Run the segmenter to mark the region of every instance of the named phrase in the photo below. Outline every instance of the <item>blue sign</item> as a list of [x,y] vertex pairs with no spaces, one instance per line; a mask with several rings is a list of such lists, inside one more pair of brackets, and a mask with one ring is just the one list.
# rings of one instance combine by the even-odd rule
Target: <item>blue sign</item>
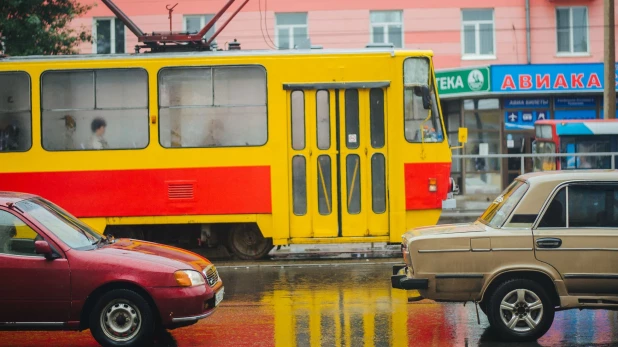
[[546,120],[550,119],[549,114],[550,113],[546,110],[541,110],[543,111],[536,111],[536,120]]
[[514,125],[519,123],[520,116],[520,112],[512,111],[507,111],[509,112],[505,112],[505,120],[506,124],[510,124]]
[[549,112],[546,110],[539,110],[535,111],[505,111],[505,129],[510,130],[533,130],[535,121],[540,120],[549,119]]
[[596,108],[596,99],[593,97],[564,97],[562,98],[555,98],[554,101],[556,108]]
[[[604,105],[604,98],[600,98],[600,104],[602,108]],[[616,104],[618,107],[618,97],[616,100]]]
[[504,107],[507,108],[548,108],[550,103],[549,98],[513,98],[509,99],[504,99]]
[[529,111],[525,112],[522,112],[522,114],[521,119],[522,123],[528,123],[533,122],[534,116],[533,112]]
[[521,65],[491,65],[491,90],[494,92],[528,92],[551,91],[603,91],[603,73],[604,69],[602,63],[589,63],[585,64],[543,64]]
[[579,119],[579,120],[584,119],[596,119],[596,110],[554,110],[554,119],[560,120]]

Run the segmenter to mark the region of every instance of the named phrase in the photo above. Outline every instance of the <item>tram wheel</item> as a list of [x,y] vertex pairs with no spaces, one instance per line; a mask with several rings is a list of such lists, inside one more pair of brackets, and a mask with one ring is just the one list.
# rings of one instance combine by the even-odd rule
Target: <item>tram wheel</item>
[[239,258],[245,260],[256,260],[264,258],[270,251],[273,247],[272,239],[268,238],[264,238],[261,232],[256,224],[239,224],[232,227],[229,236],[229,240],[228,244],[231,251],[234,254]]

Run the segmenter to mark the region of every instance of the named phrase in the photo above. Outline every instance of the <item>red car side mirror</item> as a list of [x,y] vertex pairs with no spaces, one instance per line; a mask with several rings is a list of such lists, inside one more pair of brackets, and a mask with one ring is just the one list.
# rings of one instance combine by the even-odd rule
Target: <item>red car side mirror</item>
[[50,245],[45,241],[35,241],[35,253],[44,255],[46,259],[51,260],[55,259],[53,252]]

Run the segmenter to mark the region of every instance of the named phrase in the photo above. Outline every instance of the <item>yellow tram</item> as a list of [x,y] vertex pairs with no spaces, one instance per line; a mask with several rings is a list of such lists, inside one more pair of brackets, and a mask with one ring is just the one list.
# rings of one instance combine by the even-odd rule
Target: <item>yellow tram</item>
[[399,242],[406,229],[436,223],[452,185],[450,178],[451,156],[438,100],[431,51],[366,49],[354,51],[306,50],[282,51],[230,51],[99,56],[94,55],[0,58],[0,184],[0,190],[36,193],[57,203],[101,232],[190,247],[225,245],[243,259],[261,258],[275,245],[306,243]]

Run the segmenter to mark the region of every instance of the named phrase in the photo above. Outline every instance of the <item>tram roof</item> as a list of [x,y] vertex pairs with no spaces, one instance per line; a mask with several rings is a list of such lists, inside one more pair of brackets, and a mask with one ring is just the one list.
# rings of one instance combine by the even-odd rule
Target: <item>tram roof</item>
[[248,57],[253,56],[257,57],[282,56],[330,55],[382,55],[387,54],[392,56],[399,55],[408,55],[433,56],[433,52],[429,50],[411,50],[380,48],[372,48],[370,49],[314,49],[292,50],[237,50],[215,51],[188,52],[150,53],[128,54],[86,54],[64,55],[41,55],[8,57],[1,57],[0,62],[20,62],[53,61],[58,61],[105,60],[142,59],[158,59],[181,58],[206,57]]

